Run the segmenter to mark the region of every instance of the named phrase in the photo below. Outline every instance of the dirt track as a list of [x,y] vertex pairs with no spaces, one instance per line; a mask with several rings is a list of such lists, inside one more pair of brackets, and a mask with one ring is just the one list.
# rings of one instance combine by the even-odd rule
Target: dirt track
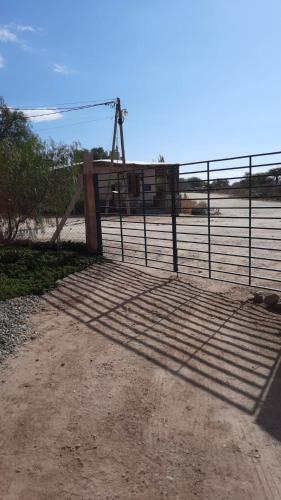
[[183,282],[164,274],[151,275],[123,265],[106,263],[67,278],[58,289],[44,298],[43,309],[33,320],[39,337],[27,344],[0,369],[0,391],[1,395],[0,426],[1,455],[0,464],[0,500],[144,499],[277,500],[281,499],[281,418],[280,317],[245,301],[250,290],[211,282]]

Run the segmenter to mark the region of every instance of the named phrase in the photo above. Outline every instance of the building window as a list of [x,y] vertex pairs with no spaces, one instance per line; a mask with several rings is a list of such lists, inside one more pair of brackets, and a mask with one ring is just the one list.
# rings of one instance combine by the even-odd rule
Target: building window
[[144,192],[151,192],[151,184],[144,184]]
[[133,196],[134,197],[138,197],[140,194],[140,176],[138,173],[134,172],[131,172],[127,174],[128,190],[128,194]]

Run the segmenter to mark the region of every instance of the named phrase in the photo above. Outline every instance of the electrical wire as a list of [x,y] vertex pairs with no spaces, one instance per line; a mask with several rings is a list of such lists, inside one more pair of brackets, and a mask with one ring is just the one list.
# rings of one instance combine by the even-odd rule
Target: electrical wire
[[54,129],[63,128],[71,126],[79,125],[81,124],[95,122],[109,119],[113,119],[113,116],[109,116],[105,117],[96,119],[89,120],[85,120],[78,122],[62,125],[55,126],[47,128],[41,129],[37,129],[36,132],[40,132],[47,131]]
[[[94,104],[90,104],[82,106],[71,107],[67,108],[56,108],[56,111],[54,110],[47,113],[38,114],[34,115],[30,115],[26,118],[37,118],[39,117],[53,115],[58,113],[64,113],[81,110],[84,109],[89,109],[100,106],[106,105],[110,105],[110,104],[114,105],[116,101],[105,101],[103,102],[96,103]],[[15,111],[19,111],[19,109],[15,108],[14,109]]]
[[111,99],[97,99],[99,100],[86,99],[88,100],[70,102],[58,103],[47,104],[41,105],[21,107],[21,106],[17,107],[13,107],[13,109],[18,111],[33,110],[40,109],[38,110],[43,110],[44,108],[49,109],[56,108],[60,106],[64,107],[68,107],[72,105],[76,105],[85,103],[89,104],[93,104],[102,102],[106,101],[107,102],[114,102],[117,100],[113,98],[109,98]]

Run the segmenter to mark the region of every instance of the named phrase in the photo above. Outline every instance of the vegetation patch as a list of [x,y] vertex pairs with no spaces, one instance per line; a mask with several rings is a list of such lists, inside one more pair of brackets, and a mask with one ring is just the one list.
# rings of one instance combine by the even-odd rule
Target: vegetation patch
[[21,243],[10,245],[0,246],[0,301],[16,297],[30,295],[39,295],[55,287],[56,281],[72,273],[82,270],[93,263],[101,261],[101,257],[89,254],[83,244],[68,243],[64,243],[59,246],[46,243]]

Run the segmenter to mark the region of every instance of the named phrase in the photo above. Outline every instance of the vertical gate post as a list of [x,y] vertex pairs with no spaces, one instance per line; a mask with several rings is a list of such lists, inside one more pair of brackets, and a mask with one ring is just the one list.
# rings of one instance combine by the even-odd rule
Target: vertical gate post
[[249,206],[249,222],[248,226],[249,232],[249,260],[248,258],[249,264],[249,283],[248,283],[251,287],[252,281],[252,156],[249,156],[249,171],[248,186]]
[[98,229],[96,207],[96,192],[94,184],[93,159],[93,155],[87,152],[84,156],[83,172],[84,180],[84,205],[85,215],[86,237],[86,243],[87,249],[91,252],[99,252],[98,237]]
[[170,172],[171,180],[170,184],[171,188],[171,209],[172,227],[172,231],[173,253],[173,271],[178,273],[178,262],[177,241],[177,226],[176,228],[177,220],[177,202],[176,204],[177,196],[177,185],[178,187],[177,177],[179,174],[178,166],[177,168],[171,167]]
[[122,213],[122,206],[121,189],[119,172],[117,170],[117,180],[118,200],[118,204],[119,218],[120,230],[121,246],[122,258],[122,262],[124,262],[124,245],[123,232]]
[[210,195],[210,164],[208,160],[207,163],[207,202],[208,230],[208,275],[210,279],[212,276],[212,270],[211,266],[212,262],[211,243],[211,211],[210,200],[211,202]]
[[146,212],[145,199],[144,180],[144,171],[142,168],[141,172],[141,176],[142,194],[142,201],[143,219],[143,223],[144,237],[144,241],[145,259],[145,263],[146,267],[148,265],[147,248],[147,238],[146,219]]

